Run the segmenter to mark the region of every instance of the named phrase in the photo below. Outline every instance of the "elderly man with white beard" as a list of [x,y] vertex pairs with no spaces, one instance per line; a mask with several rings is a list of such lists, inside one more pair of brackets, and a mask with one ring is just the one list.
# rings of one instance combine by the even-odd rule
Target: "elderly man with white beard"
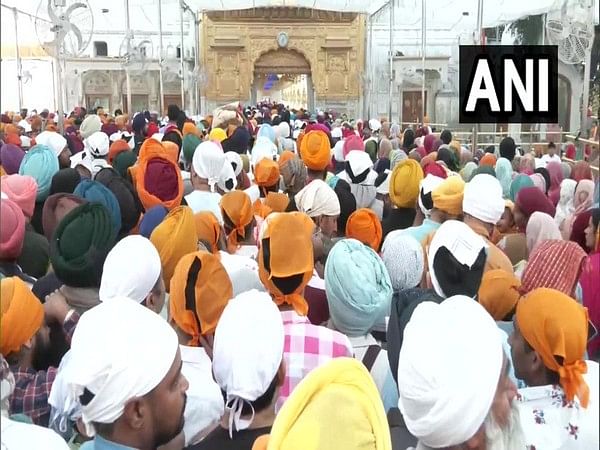
[[405,329],[398,367],[399,408],[409,431],[418,439],[417,450],[438,449],[516,450],[525,448],[517,411],[513,404],[517,391],[508,374],[510,363],[503,350],[501,337],[494,321],[481,305],[466,296],[453,296],[440,303],[426,301],[416,307]]

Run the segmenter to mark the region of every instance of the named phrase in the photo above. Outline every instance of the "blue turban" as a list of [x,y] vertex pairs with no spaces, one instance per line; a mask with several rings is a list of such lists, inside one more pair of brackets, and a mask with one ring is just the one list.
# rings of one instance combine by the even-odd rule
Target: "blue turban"
[[275,130],[271,125],[267,124],[262,124],[259,129],[259,130],[257,134],[257,138],[260,137],[265,137],[269,139],[273,144],[275,144],[276,138],[276,134]]
[[113,227],[116,234],[121,230],[121,213],[119,203],[114,193],[101,183],[87,179],[82,179],[75,189],[74,194],[86,200],[91,203],[99,203],[106,207],[110,214]]
[[36,180],[38,188],[37,189],[36,202],[43,202],[49,196],[53,176],[59,171],[59,166],[58,159],[54,152],[48,147],[44,145],[36,145],[25,154],[19,168],[19,175],[28,175],[32,177]]
[[337,330],[350,337],[364,336],[390,312],[390,306],[393,293],[390,277],[380,257],[369,247],[354,239],[345,239],[340,241],[333,247],[328,256],[325,268],[325,284],[331,320]]
[[139,227],[139,231],[141,235],[149,239],[153,231],[164,219],[168,213],[168,209],[162,205],[157,205],[145,211],[147,212],[143,216]]

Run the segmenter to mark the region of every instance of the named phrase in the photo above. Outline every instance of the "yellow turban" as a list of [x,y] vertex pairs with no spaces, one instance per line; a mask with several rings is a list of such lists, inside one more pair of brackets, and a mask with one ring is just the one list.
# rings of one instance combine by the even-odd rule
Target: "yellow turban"
[[367,450],[392,450],[389,427],[385,411],[376,386],[368,371],[361,362],[350,358],[335,358],[309,373],[303,381],[296,387],[279,412],[272,427],[270,436],[262,436],[254,443],[253,450],[315,450],[338,449]]
[[450,176],[437,186],[432,192],[433,207],[454,216],[458,216],[462,214],[462,205],[465,186],[464,180],[459,176]]
[[412,159],[405,159],[396,166],[391,174],[389,194],[392,202],[395,206],[402,208],[414,208],[419,194],[419,187],[420,181],[424,178],[424,174],[420,164],[416,161]]
[[175,270],[176,265],[183,256],[197,250],[197,236],[194,216],[192,210],[186,206],[179,206],[170,211],[161,223],[155,228],[150,237],[151,242],[153,243],[159,253],[162,265],[164,279],[167,292],[170,290],[170,282]]
[[226,131],[220,128],[214,128],[210,131],[209,136],[209,140],[221,143],[223,140],[227,139],[227,136]]
[[6,356],[13,352],[20,350],[21,346],[34,336],[42,325],[44,318],[44,309],[41,303],[22,280],[17,277],[12,277],[8,278],[3,278],[0,283],[0,350],[3,356]]

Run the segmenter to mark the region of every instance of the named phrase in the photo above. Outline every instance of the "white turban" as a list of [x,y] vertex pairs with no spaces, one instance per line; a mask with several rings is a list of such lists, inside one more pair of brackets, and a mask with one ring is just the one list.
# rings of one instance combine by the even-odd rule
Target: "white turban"
[[18,123],[19,128],[20,127],[23,128],[25,133],[28,133],[32,131],[31,125],[27,120],[23,119]]
[[244,403],[254,401],[265,393],[275,377],[283,359],[284,331],[280,313],[269,294],[252,290],[241,294],[229,301],[220,318],[215,331],[213,351],[213,372],[217,383],[226,394],[226,408],[229,412],[229,431],[231,437],[233,424],[236,430],[242,430],[249,427],[254,417],[248,420],[241,419],[241,414]]
[[67,426],[69,421],[76,422],[81,416],[81,405],[79,401],[73,402],[69,401],[70,397],[69,390],[64,377],[65,372],[65,368],[71,365],[71,358],[72,354],[70,349],[62,358],[54,379],[48,399],[48,403],[51,407],[49,423],[49,427],[62,435],[64,435],[68,430]]
[[336,138],[341,139],[343,136],[342,128],[338,126],[339,127],[336,127],[331,130],[331,134],[332,138]]
[[197,146],[192,159],[192,166],[195,172],[200,178],[207,179],[212,192],[214,192],[214,188],[220,178],[224,164],[227,162],[221,146],[214,142],[210,141],[206,141],[201,143]]
[[116,244],[107,256],[104,263],[99,295],[101,302],[117,297],[126,297],[139,303],[143,302],[156,284],[161,274],[161,261],[155,246],[145,237],[138,235],[132,235],[124,238]]
[[219,188],[225,192],[229,192],[233,190],[237,187],[237,179],[232,165],[227,161],[223,165],[219,180],[217,184]]
[[388,195],[389,193],[389,188],[392,170],[387,169],[384,171],[385,177],[381,183],[377,186],[376,187],[376,193],[379,194]]
[[93,159],[91,155],[88,150],[84,150],[77,153],[70,157],[70,164],[71,168],[76,168],[80,165],[87,169],[92,175],[94,172],[93,163]]
[[336,161],[338,162],[342,162],[345,160],[343,152],[344,144],[344,140],[339,140],[334,146],[333,151],[333,155]]
[[503,194],[502,187],[498,179],[491,175],[487,174],[478,174],[467,183],[464,190],[463,205],[463,212],[472,216],[486,223],[496,225],[504,213],[505,205]]
[[99,131],[94,133],[86,139],[84,141],[84,149],[89,151],[93,157],[99,157],[108,155],[110,145],[108,136],[103,132]]
[[133,150],[135,146],[134,138],[132,134],[127,131],[119,131],[110,135],[109,139],[111,143],[115,142],[117,140],[123,140],[127,142],[129,146],[130,149]]
[[94,436],[95,432],[92,422],[111,424],[115,422],[122,414],[126,403],[134,398],[144,396],[160,384],[172,366],[178,350],[178,338],[171,326],[157,314],[128,298],[118,298],[113,301],[102,302],[82,315],[74,332],[71,344],[71,362],[65,369],[65,382],[68,388],[69,396],[67,403],[78,401],[86,388],[94,396],[86,405],[82,405],[82,419],[88,436]]
[[277,128],[278,136],[284,138],[288,138],[290,135],[290,127],[289,123],[288,123],[284,121],[281,121]]
[[82,138],[85,139],[92,135],[92,134],[101,130],[102,124],[101,120],[98,115],[94,114],[90,114],[83,120],[79,128],[80,133]]
[[313,180],[295,195],[295,202],[298,210],[305,213],[310,217],[318,217],[323,215],[328,216],[338,216],[340,213],[340,204],[336,193],[328,184],[321,180]]
[[225,153],[226,158],[227,160],[234,169],[234,172],[236,177],[240,174],[243,169],[243,163],[241,159],[241,157],[238,153],[233,151],[230,151]]
[[420,182],[418,201],[419,206],[423,214],[427,217],[429,217],[431,210],[427,208],[423,205],[421,195],[429,194],[439,186],[439,185],[445,180],[441,178],[431,174],[427,174],[427,176],[422,180]]
[[54,153],[58,157],[61,153],[67,146],[67,140],[60,134],[56,132],[49,131],[45,131],[36,136],[36,144],[44,145],[50,148]]
[[[359,150],[351,150],[346,156],[346,160],[352,172],[353,177],[357,177],[373,167],[373,164],[371,160],[369,155],[365,151]],[[354,182],[346,170],[343,174],[346,175],[345,180],[346,181],[352,184]],[[376,178],[376,172],[375,175]]]
[[373,131],[376,132],[380,130],[382,125],[380,121],[376,119],[370,119],[368,123],[369,124],[369,128]]
[[273,142],[264,136],[258,136],[256,140],[251,152],[251,162],[252,166],[256,166],[259,161],[263,159],[273,159],[274,156],[277,155],[277,148]]
[[399,357],[398,371],[399,407],[409,431],[425,445],[434,448],[450,447],[461,444],[475,435],[489,413],[499,380],[503,361],[502,341],[494,320],[479,303],[465,296],[454,296],[439,304],[432,302],[424,302],[417,306],[404,331],[404,337]]
[[441,225],[435,233],[428,249],[428,268],[432,284],[437,294],[443,297],[446,297],[436,277],[434,269],[434,260],[438,250],[442,247],[447,248],[455,259],[460,263],[469,267],[473,266],[482,249],[486,249],[489,247],[482,237],[477,234],[467,225],[462,222],[455,220],[448,220]]
[[392,287],[394,292],[398,292],[402,290],[417,287],[422,279],[424,268],[424,255],[422,245],[414,238],[403,230],[396,230],[389,233],[383,242],[382,251],[382,259],[388,271],[391,281]]

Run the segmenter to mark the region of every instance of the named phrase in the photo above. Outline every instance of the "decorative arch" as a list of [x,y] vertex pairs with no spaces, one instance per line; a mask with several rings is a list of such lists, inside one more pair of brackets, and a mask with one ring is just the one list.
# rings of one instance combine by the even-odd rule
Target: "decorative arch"
[[311,74],[311,65],[310,61],[302,51],[294,49],[276,49],[274,48],[261,53],[253,60],[254,73],[277,73],[300,74]]

